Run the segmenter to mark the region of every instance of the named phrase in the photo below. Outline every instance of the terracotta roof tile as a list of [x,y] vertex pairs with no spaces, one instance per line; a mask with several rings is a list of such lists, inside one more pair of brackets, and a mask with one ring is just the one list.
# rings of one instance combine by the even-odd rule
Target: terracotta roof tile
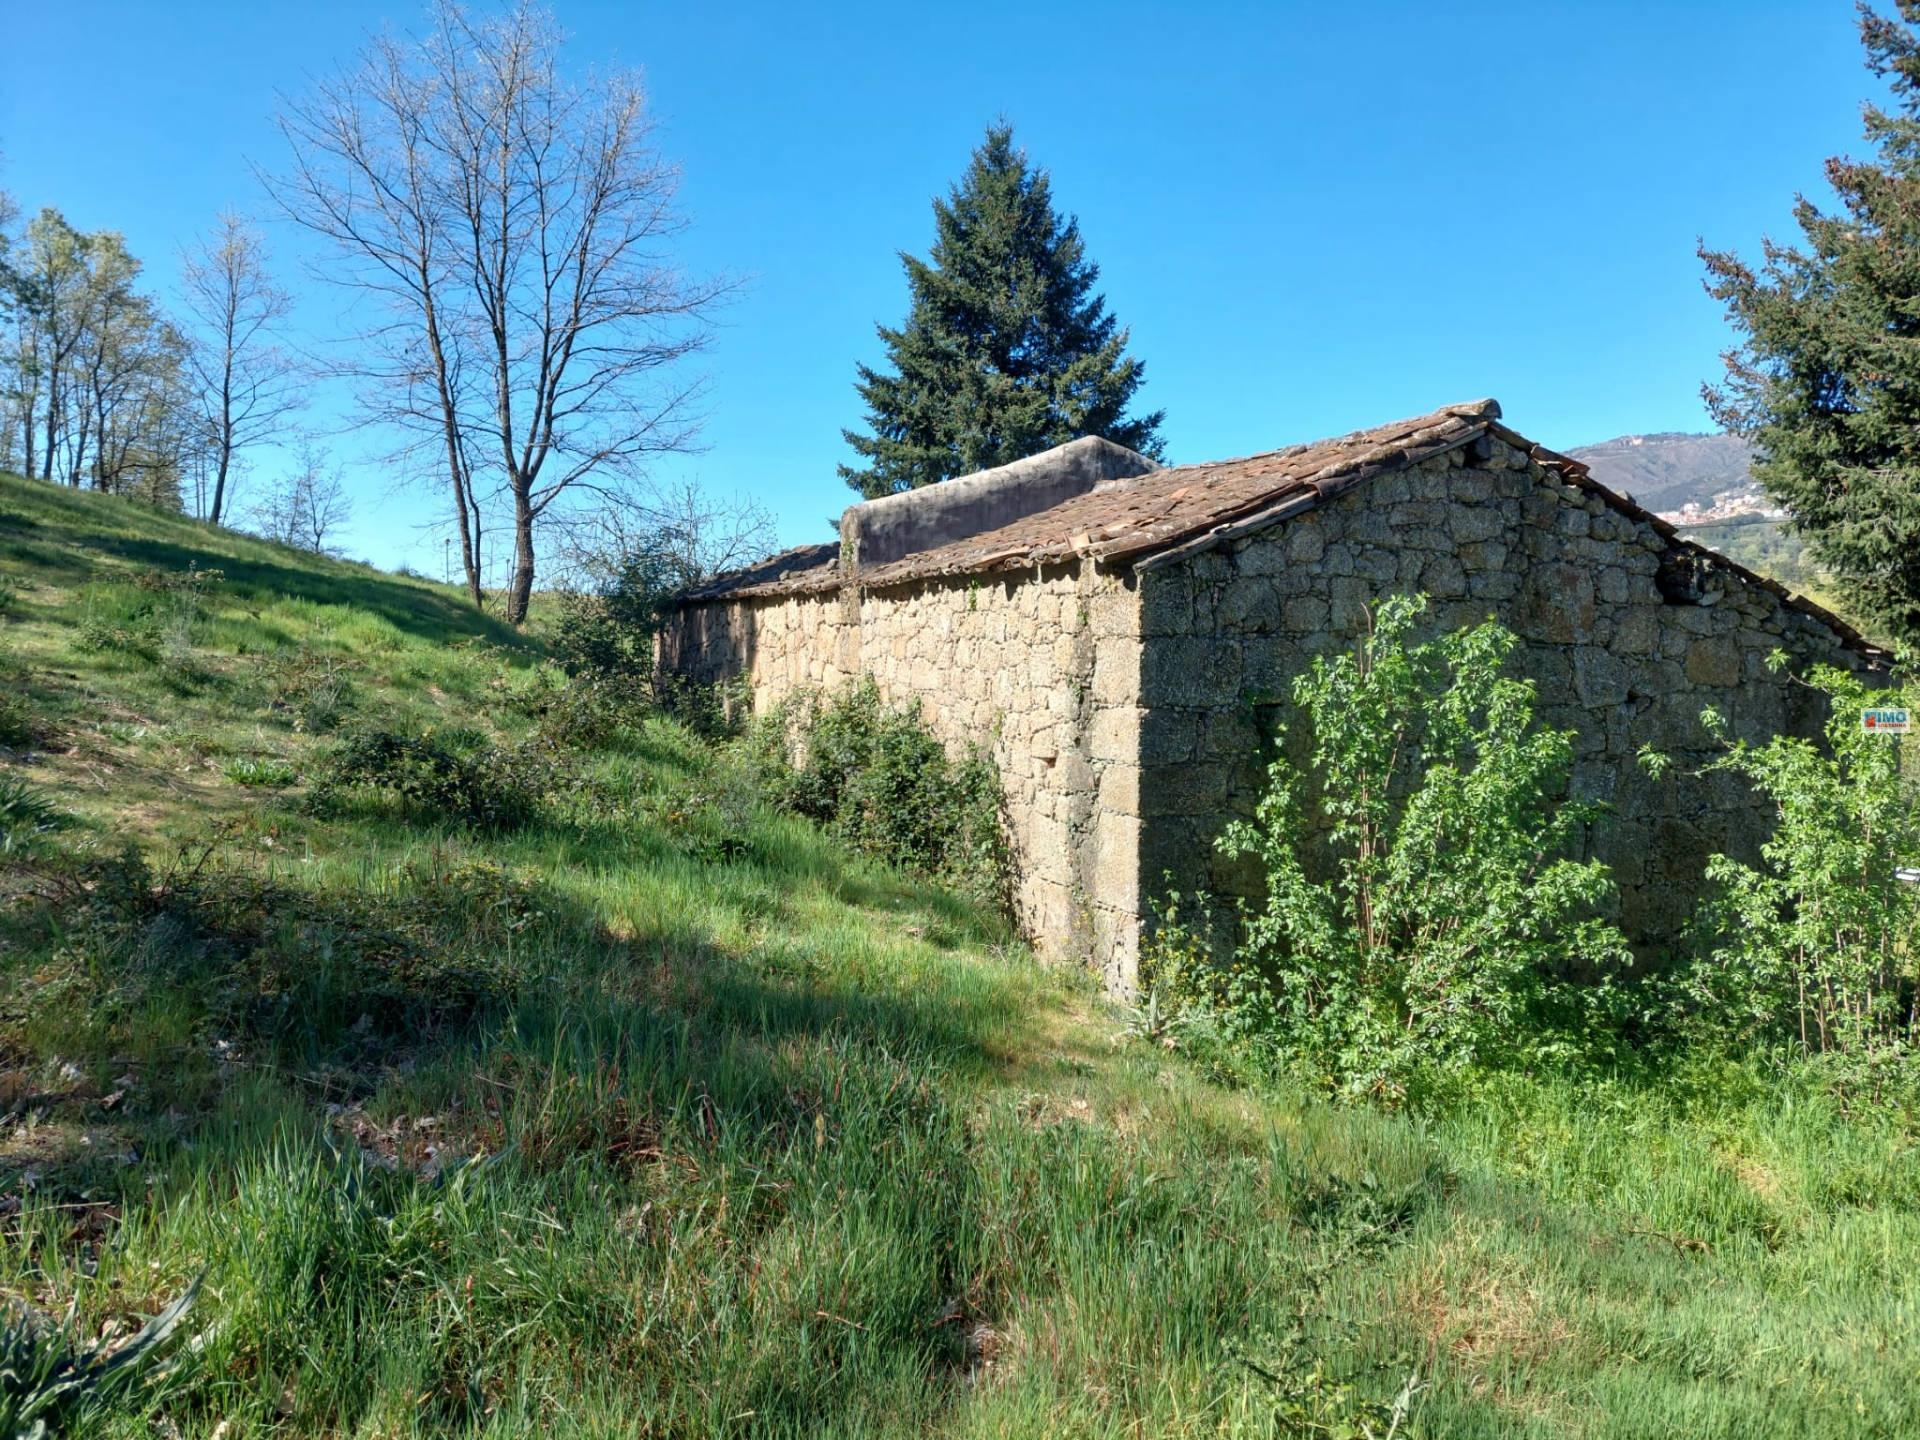
[[[1872,650],[1857,632],[1822,607],[1683,537],[1670,524],[1591,479],[1586,464],[1543,448],[1500,423],[1500,406],[1490,399],[1441,408],[1429,414],[1333,438],[1229,460],[1164,468],[1130,479],[1114,481],[1005,526],[858,571],[858,586],[873,589],[947,576],[1021,571],[1083,555],[1104,565],[1145,565],[1197,551],[1287,518],[1364,481],[1494,435],[1674,543],[1779,595],[1859,648]],[[835,592],[851,577],[842,572],[837,544],[798,547],[683,595],[682,603]]]

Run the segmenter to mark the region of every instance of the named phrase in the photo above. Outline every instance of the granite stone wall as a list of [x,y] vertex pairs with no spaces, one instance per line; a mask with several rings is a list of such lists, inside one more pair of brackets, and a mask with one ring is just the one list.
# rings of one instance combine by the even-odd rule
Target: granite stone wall
[[1137,931],[1141,793],[1138,754],[1139,613],[1130,584],[1078,563],[1018,574],[920,582],[879,590],[704,602],[680,609],[661,638],[662,666],[701,683],[747,680],[757,712],[802,688],[829,690],[870,675],[887,700],[915,704],[934,732],[953,745],[986,744],[1001,773],[1016,874],[1016,917],[1042,953],[1090,961],[1119,989],[1132,982]]
[[[1627,933],[1650,952],[1672,939],[1695,906],[1705,858],[1719,848],[1750,857],[1769,826],[1768,812],[1735,777],[1692,774],[1714,755],[1698,715],[1712,704],[1742,737],[1815,732],[1822,719],[1819,696],[1767,667],[1771,652],[1861,669],[1867,662],[1827,626],[1767,589],[1676,545],[1651,525],[1491,437],[1404,471],[1377,476],[1308,512],[1214,549],[1110,574],[1080,562],[1015,573],[688,604],[661,636],[662,665],[701,682],[746,680],[759,710],[800,688],[830,689],[870,675],[890,701],[913,704],[950,745],[986,744],[1002,775],[1017,873],[1016,914],[1042,953],[1090,960],[1114,990],[1132,989],[1147,900],[1171,887],[1257,894],[1258,876],[1215,855],[1212,843],[1229,817],[1250,813],[1293,679],[1315,655],[1350,648],[1366,628],[1368,606],[1389,593],[1427,593],[1431,631],[1497,618],[1522,638],[1515,665],[1538,683],[1540,719],[1575,733],[1574,789],[1610,803],[1613,813],[1585,836],[1586,850],[1614,867]],[[1678,762],[1664,779],[1648,777],[1635,757],[1649,743]]]
[[[1248,813],[1264,777],[1262,756],[1295,677],[1314,655],[1350,648],[1367,626],[1367,607],[1384,594],[1426,592],[1432,631],[1497,618],[1523,638],[1515,664],[1538,683],[1540,720],[1576,733],[1575,791],[1610,802],[1615,812],[1588,835],[1589,852],[1612,865],[1622,891],[1621,923],[1649,950],[1672,938],[1693,909],[1706,856],[1718,849],[1751,856],[1769,824],[1767,811],[1733,776],[1692,776],[1712,752],[1698,715],[1711,704],[1741,737],[1811,732],[1823,719],[1816,695],[1767,669],[1768,654],[1784,648],[1799,667],[1816,660],[1857,668],[1865,662],[1822,623],[1721,567],[1705,567],[1650,526],[1496,440],[1476,458],[1464,449],[1364,483],[1304,515],[1192,559],[1144,569],[1139,579],[1144,644],[1140,692],[1142,872],[1149,894],[1168,883],[1249,892],[1259,878],[1213,855],[1212,842],[1229,815]],[[1663,749],[1678,761],[1666,779],[1650,779],[1634,759],[1643,743]]]

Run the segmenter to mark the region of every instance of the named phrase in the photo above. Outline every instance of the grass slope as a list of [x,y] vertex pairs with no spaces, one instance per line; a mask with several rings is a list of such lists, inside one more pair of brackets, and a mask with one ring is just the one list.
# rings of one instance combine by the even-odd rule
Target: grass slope
[[503,698],[531,683],[539,655],[432,585],[311,558],[107,500],[0,477],[0,570],[13,592],[0,633],[12,735],[0,781],[26,776],[72,818],[33,852],[0,858],[0,1288],[87,1340],[125,1335],[205,1272],[173,1370],[74,1422],[85,1435],[1362,1435],[1418,1377],[1402,1436],[1909,1435],[1920,1338],[1920,1172],[1908,1123],[1846,1119],[1827,1100],[1714,1078],[1699,1094],[1523,1085],[1430,1123],[1217,1085],[1178,1052],[1134,1039],[1078,979],[1038,969],[989,915],[843,853],[807,825],[761,806],[725,751],[656,719],[572,760],[579,777],[528,830],[489,838],[370,809],[319,820],[298,803],[330,721],[481,726],[512,742],[529,726]]

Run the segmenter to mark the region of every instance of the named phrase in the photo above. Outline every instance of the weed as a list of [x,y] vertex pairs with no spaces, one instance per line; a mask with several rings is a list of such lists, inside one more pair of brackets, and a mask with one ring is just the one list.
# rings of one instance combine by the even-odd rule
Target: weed
[[82,618],[76,630],[76,644],[81,651],[95,653],[110,652],[150,661],[157,660],[158,628],[152,623],[151,611],[135,613],[119,622],[100,614],[88,614]]
[[64,823],[65,818],[48,793],[18,777],[0,775],[0,856],[26,851]]
[[223,773],[227,779],[242,786],[252,788],[284,788],[297,782],[298,774],[294,767],[286,761],[273,757],[236,757],[223,766]]
[[41,727],[38,718],[26,697],[18,693],[0,693],[0,748],[25,749],[38,742],[41,734]]
[[200,1290],[198,1280],[132,1337],[114,1346],[90,1346],[78,1343],[59,1326],[15,1302],[0,1325],[0,1433],[23,1440],[51,1440],[88,1409],[155,1375],[158,1354],[181,1324]]
[[356,665],[342,657],[306,646],[278,651],[259,657],[254,663],[256,679],[263,691],[269,710],[290,719],[295,730],[314,735],[328,734],[338,728],[354,708]]
[[507,687],[508,698],[516,711],[534,721],[538,738],[550,748],[576,750],[600,747],[644,716],[651,706],[650,690],[628,677],[588,672],[570,675],[556,668],[542,667],[528,683]]

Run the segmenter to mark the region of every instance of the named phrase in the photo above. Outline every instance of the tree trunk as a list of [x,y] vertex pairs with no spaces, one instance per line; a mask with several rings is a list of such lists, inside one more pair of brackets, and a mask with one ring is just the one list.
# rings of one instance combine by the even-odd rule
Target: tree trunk
[[450,464],[459,536],[462,544],[463,566],[470,597],[476,608],[484,608],[480,559],[479,507],[472,502],[470,490],[459,462],[457,444],[450,441]]
[[77,489],[81,488],[88,457],[88,446],[91,433],[90,423],[86,410],[82,408],[75,432],[76,438],[73,446],[69,479],[70,487]]
[[234,426],[232,412],[232,344],[229,324],[229,336],[222,370],[220,431],[218,441],[219,455],[215,489],[209,519],[216,526],[221,523],[234,438]]
[[45,424],[41,479],[51,481],[55,462],[56,434],[59,416],[59,399],[60,369],[56,365],[49,368],[49,388]]
[[432,283],[423,263],[420,272],[419,289],[424,305],[425,327],[443,419],[443,433],[470,597],[476,608],[484,608],[484,602],[476,526],[470,522],[469,507],[477,514],[477,505],[473,503],[462,455],[456,408],[447,377],[447,366],[433,298]]
[[534,514],[525,494],[516,494],[514,527],[515,543],[515,566],[509,590],[506,611],[507,622],[517,626],[523,624],[527,616],[535,568],[533,537]]
[[230,446],[223,442],[219,447],[213,496],[208,518],[213,525],[220,525],[230,462],[231,452]]

